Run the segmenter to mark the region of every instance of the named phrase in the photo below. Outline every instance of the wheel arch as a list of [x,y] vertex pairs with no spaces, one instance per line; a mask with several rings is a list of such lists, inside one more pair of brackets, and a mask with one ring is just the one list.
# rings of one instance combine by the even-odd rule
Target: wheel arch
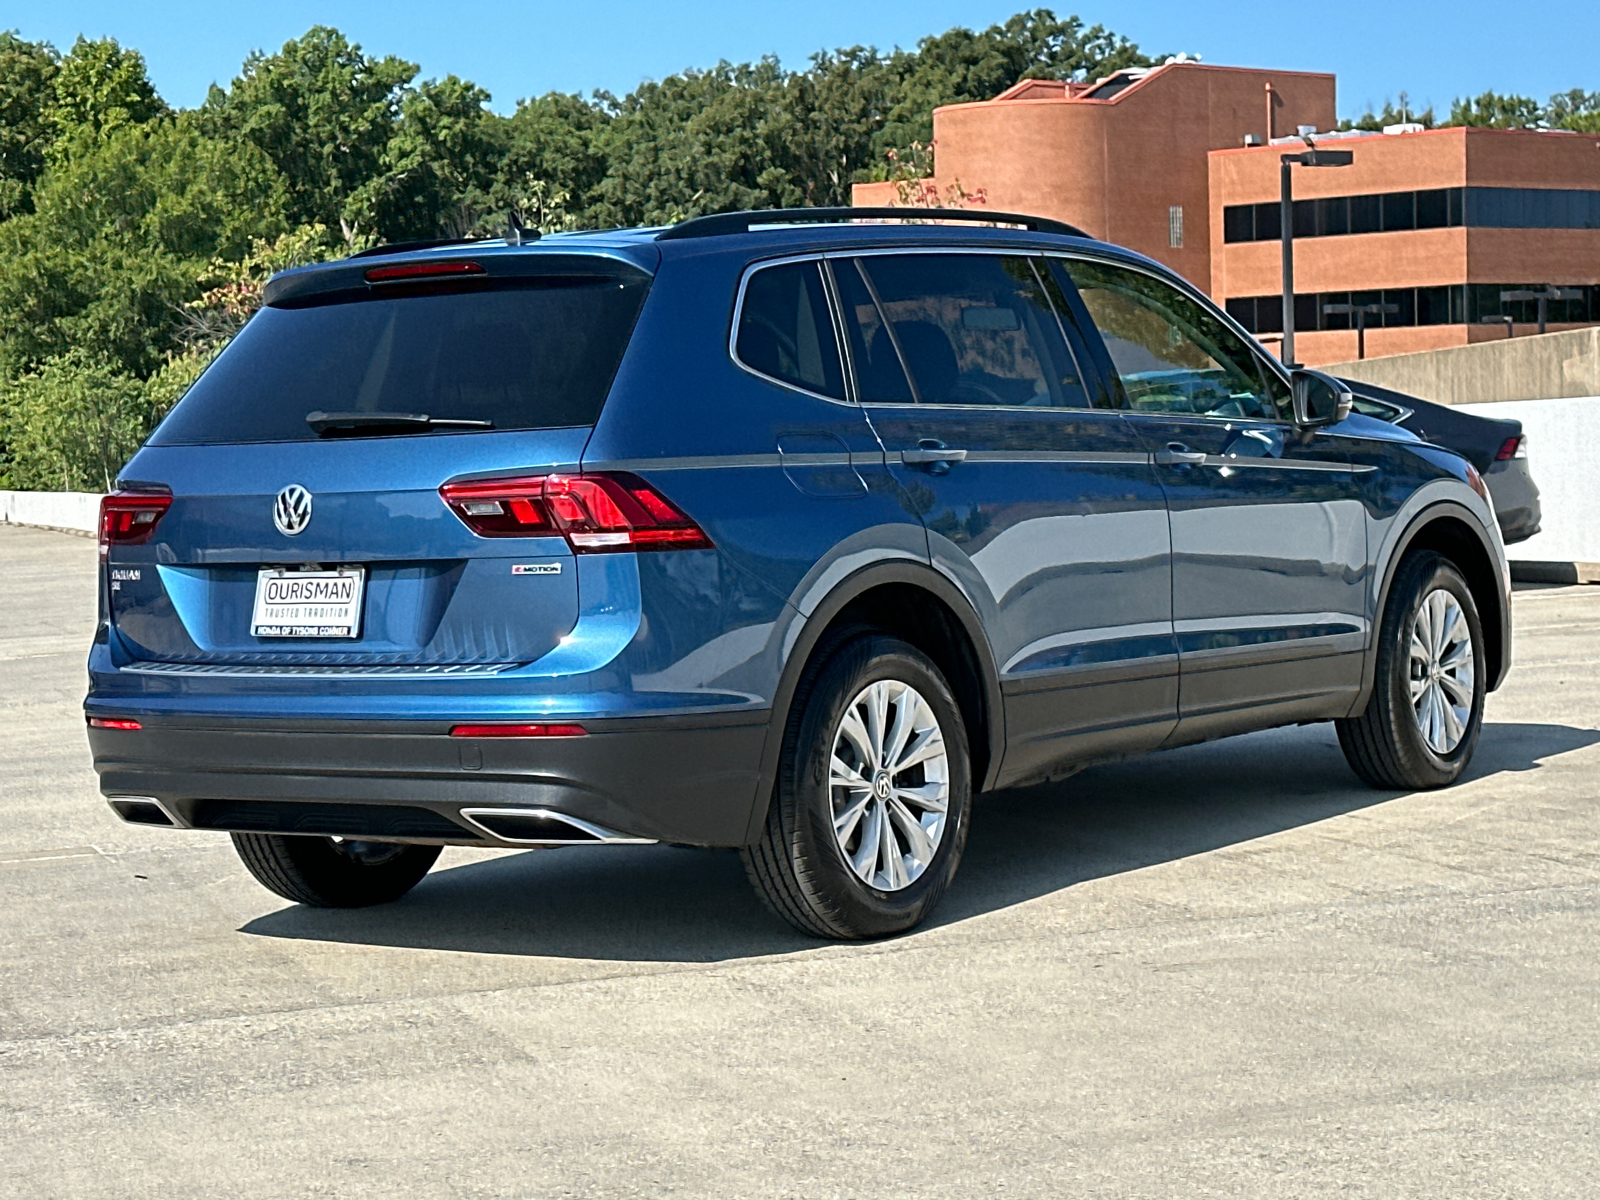
[[934,569],[920,563],[901,561],[865,567],[840,581],[807,616],[787,656],[774,693],[771,716],[761,758],[758,788],[745,843],[754,842],[764,825],[790,714],[803,670],[832,634],[854,627],[897,635],[929,655],[950,683],[968,730],[975,793],[989,789],[998,773],[1004,746],[1004,712],[997,667],[976,611],[958,587]]
[[1495,691],[1510,670],[1511,640],[1509,597],[1505,594],[1496,546],[1469,509],[1453,501],[1438,501],[1419,511],[1404,528],[1385,561],[1368,650],[1365,657],[1361,691],[1349,714],[1359,714],[1369,701],[1374,683],[1378,644],[1396,576],[1403,561],[1415,551],[1432,550],[1449,559],[1462,571],[1478,609],[1485,640],[1485,659],[1488,665],[1486,690]]

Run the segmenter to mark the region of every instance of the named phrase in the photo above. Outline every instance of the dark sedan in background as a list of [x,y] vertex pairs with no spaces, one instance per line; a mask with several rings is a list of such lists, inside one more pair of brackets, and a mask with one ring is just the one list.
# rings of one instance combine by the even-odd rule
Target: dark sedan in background
[[1528,539],[1540,530],[1541,512],[1538,489],[1531,476],[1527,454],[1527,439],[1518,420],[1486,417],[1356,380],[1343,380],[1355,394],[1354,409],[1365,415],[1393,423],[1465,457],[1481,473],[1489,489],[1504,542],[1508,545]]

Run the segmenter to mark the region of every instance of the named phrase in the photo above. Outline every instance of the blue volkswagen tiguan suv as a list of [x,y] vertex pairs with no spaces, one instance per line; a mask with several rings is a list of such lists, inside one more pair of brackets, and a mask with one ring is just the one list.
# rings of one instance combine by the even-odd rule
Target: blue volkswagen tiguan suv
[[857,939],[907,930],[930,911],[956,872],[978,793],[1067,775],[1082,764],[1274,726],[1332,720],[1354,772],[1376,788],[1415,789],[1451,783],[1474,752],[1485,699],[1510,666],[1510,575],[1483,481],[1466,460],[1391,424],[1354,414],[1342,383],[1283,368],[1197,290],[1156,263],[1044,219],[947,212],[938,223],[864,222],[862,209],[713,215],[654,229],[388,248],[276,276],[261,308],[129,462],[102,512],[101,618],[89,659],[88,732],[103,793],[126,821],[229,832],[247,868],[283,898],[348,907],[394,900],[420,881],[446,844],[493,847],[652,842],[740,848],[754,887],[779,916],[814,935]]

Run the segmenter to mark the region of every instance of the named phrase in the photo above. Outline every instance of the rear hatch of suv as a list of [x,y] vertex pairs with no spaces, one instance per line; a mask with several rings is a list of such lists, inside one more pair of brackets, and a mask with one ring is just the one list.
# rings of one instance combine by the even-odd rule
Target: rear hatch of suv
[[[541,501],[546,482],[573,474],[626,348],[652,277],[623,255],[457,250],[420,256],[358,260],[289,274],[269,284],[265,305],[196,383],[124,472],[122,508],[155,516],[111,516],[108,552],[109,615],[123,645],[136,659],[190,669],[305,668],[467,670],[532,662],[558,644],[579,618],[571,539]],[[441,494],[441,486],[509,477],[520,481],[510,494],[481,488]]]

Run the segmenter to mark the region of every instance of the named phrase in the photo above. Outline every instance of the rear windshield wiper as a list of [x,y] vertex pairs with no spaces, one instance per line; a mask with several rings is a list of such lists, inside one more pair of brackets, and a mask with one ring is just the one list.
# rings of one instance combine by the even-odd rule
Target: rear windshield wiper
[[324,412],[319,410],[308,413],[305,418],[307,424],[320,436],[356,435],[384,430],[475,429],[493,429],[493,421],[434,417],[424,414],[392,412]]

